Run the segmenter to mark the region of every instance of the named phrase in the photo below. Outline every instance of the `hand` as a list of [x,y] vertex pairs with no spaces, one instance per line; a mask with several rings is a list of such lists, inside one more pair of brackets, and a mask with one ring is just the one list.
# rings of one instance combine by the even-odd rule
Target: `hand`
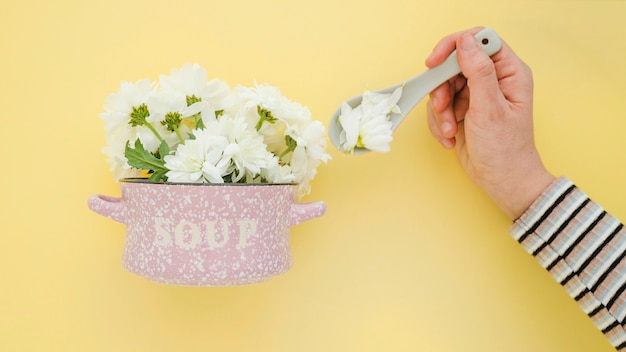
[[530,205],[555,179],[544,167],[534,142],[532,114],[533,88],[532,72],[528,66],[518,58],[509,46],[503,41],[502,49],[491,58],[482,51],[473,35],[482,28],[475,28],[447,36],[440,41],[426,61],[428,67],[439,65],[456,47],[458,60],[462,73],[435,89],[431,94],[427,107],[428,125],[433,136],[447,149],[455,148],[460,163],[472,180],[512,219],[519,217]]

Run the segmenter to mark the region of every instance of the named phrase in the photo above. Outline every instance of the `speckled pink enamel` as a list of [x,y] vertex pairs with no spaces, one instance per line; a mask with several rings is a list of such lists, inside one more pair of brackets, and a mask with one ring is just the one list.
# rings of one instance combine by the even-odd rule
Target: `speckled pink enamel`
[[197,286],[219,286],[242,285],[262,282],[289,270],[292,264],[289,233],[290,227],[309,219],[323,215],[326,210],[324,202],[298,203],[294,200],[297,185],[247,184],[182,184],[150,183],[137,180],[124,180],[120,182],[122,194],[121,198],[98,195],[91,196],[88,203],[90,210],[126,225],[126,238],[122,262],[124,268],[151,281],[167,284]]

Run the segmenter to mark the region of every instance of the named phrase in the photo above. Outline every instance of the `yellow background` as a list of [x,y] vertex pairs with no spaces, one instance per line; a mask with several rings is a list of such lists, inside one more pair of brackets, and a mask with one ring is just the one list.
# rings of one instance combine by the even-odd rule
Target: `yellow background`
[[0,351],[613,351],[609,344],[559,285],[508,235],[509,221],[467,180],[451,152],[443,150],[428,133],[422,102],[396,132],[391,153],[350,157],[329,148],[334,160],[320,168],[307,201],[325,200],[329,209],[326,215],[291,228],[295,264],[290,272],[261,285],[227,288],[188,288],[153,284],[120,268],[125,227],[89,211],[85,203],[90,194],[120,195],[100,149],[104,144],[104,127],[99,117],[106,95],[116,90],[122,80],[153,79],[186,62],[199,62],[210,74],[233,85],[260,82],[280,87],[284,95],[309,107],[315,118],[325,122],[341,101],[368,88],[383,88],[422,72],[424,59],[443,35],[475,25],[492,26],[534,70],[536,85],[536,136],[546,163],[555,174],[566,174],[617,217],[625,219],[626,128],[626,1],[547,1],[295,0],[183,0],[3,1],[0,5],[0,146],[1,150],[0,189],[3,208],[0,213]]

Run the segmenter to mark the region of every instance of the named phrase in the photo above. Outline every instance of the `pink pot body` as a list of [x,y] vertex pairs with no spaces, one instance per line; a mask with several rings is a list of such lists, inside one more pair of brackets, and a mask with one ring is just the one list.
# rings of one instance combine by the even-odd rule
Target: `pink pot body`
[[151,281],[165,284],[195,286],[223,286],[252,284],[262,282],[289,270],[292,265],[289,232],[289,228],[303,221],[323,215],[326,210],[324,202],[300,203],[295,202],[296,185],[252,184],[183,184],[151,183],[135,179],[120,181],[122,198],[99,195],[90,196],[88,204],[91,210],[126,225],[126,237],[122,261],[123,267]]

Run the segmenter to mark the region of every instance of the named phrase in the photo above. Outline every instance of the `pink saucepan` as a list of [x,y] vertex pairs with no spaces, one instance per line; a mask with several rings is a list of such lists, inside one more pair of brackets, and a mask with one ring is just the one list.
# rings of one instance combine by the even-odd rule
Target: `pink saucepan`
[[252,284],[262,282],[289,270],[292,264],[289,233],[290,227],[324,214],[326,210],[325,202],[298,203],[294,200],[298,185],[284,184],[192,184],[152,183],[142,179],[125,179],[120,182],[122,194],[120,198],[101,195],[94,195],[89,198],[88,205],[91,210],[126,225],[126,237],[122,261],[123,267],[151,281],[167,284],[195,286],[223,286]]

